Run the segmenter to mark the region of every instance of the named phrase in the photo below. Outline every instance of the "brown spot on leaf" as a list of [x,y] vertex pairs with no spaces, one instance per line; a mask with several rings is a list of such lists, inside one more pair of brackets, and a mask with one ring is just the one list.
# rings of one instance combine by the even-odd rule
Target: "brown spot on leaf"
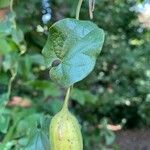
[[57,67],[61,62],[61,60],[59,59],[57,59],[52,62],[52,67]]

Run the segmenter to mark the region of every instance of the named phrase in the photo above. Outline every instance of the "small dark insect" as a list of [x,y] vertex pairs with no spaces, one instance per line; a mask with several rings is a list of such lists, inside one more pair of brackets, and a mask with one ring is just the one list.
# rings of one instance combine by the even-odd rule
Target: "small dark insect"
[[52,66],[50,67],[57,67],[61,62],[61,60],[57,59],[52,62]]

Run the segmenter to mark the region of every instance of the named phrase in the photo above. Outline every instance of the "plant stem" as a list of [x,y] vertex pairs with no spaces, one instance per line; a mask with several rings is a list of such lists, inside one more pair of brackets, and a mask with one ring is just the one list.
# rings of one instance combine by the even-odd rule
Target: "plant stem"
[[93,19],[93,13],[95,5],[95,0],[89,0],[89,13],[90,19]]
[[79,20],[79,18],[81,7],[83,0],[79,0],[78,5],[76,11],[76,19]]
[[[10,12],[13,13],[14,12],[13,7],[14,0],[10,0]],[[16,22],[14,17],[12,21],[13,24],[13,28],[16,29]]]
[[8,98],[10,98],[11,91],[12,85],[12,83],[16,76],[17,72],[16,70],[14,71],[13,69],[9,71],[11,71],[11,77],[9,81],[8,88]]
[[64,102],[63,109],[68,109],[68,103],[70,95],[71,88],[70,86],[67,90]]
[[11,0],[10,3],[10,11],[13,12],[13,1],[15,0]]

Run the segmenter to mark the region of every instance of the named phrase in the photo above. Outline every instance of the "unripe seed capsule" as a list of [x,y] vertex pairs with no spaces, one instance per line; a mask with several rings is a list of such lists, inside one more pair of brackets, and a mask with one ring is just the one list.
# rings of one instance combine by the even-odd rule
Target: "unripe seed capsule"
[[59,113],[54,116],[51,122],[50,127],[50,138],[51,150],[83,150],[83,144],[82,137],[80,129],[80,126],[76,118],[65,108],[66,109],[62,109]]

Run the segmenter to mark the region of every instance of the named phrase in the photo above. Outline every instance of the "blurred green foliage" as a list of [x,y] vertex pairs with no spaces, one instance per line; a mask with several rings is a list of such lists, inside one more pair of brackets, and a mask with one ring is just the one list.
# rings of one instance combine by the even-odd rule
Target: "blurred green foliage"
[[[115,139],[115,135],[111,131],[107,129],[107,124],[123,124],[125,128],[149,127],[150,123],[150,67],[150,33],[147,29],[142,27],[137,18],[138,17],[133,8],[139,1],[131,0],[116,1],[104,0],[96,0],[93,23],[94,22],[106,31],[106,40],[101,54],[98,59],[94,71],[83,81],[76,84],[71,96],[70,107],[74,114],[78,115],[78,118],[82,126],[82,130],[84,138],[85,150],[97,150],[102,149],[106,150],[111,144],[112,149],[119,149],[113,143]],[[46,40],[48,32],[48,27],[57,20],[67,17],[74,17],[77,1],[61,0],[49,1],[49,6],[38,0],[21,1],[15,0],[14,5],[14,11],[7,14],[3,20],[0,20],[0,142],[0,149],[10,150],[11,149],[20,150],[29,149],[34,150],[38,148],[48,150],[48,127],[51,117],[60,110],[62,105],[65,89],[53,83],[50,79],[41,52]],[[27,102],[31,105],[27,107],[8,105],[14,96],[19,96],[23,101]],[[88,2],[84,0],[80,18],[88,20]],[[51,18],[47,24],[43,24],[42,17],[50,8]],[[7,6],[4,4],[3,6],[0,2],[0,7]],[[9,88],[12,87],[11,94]]]

